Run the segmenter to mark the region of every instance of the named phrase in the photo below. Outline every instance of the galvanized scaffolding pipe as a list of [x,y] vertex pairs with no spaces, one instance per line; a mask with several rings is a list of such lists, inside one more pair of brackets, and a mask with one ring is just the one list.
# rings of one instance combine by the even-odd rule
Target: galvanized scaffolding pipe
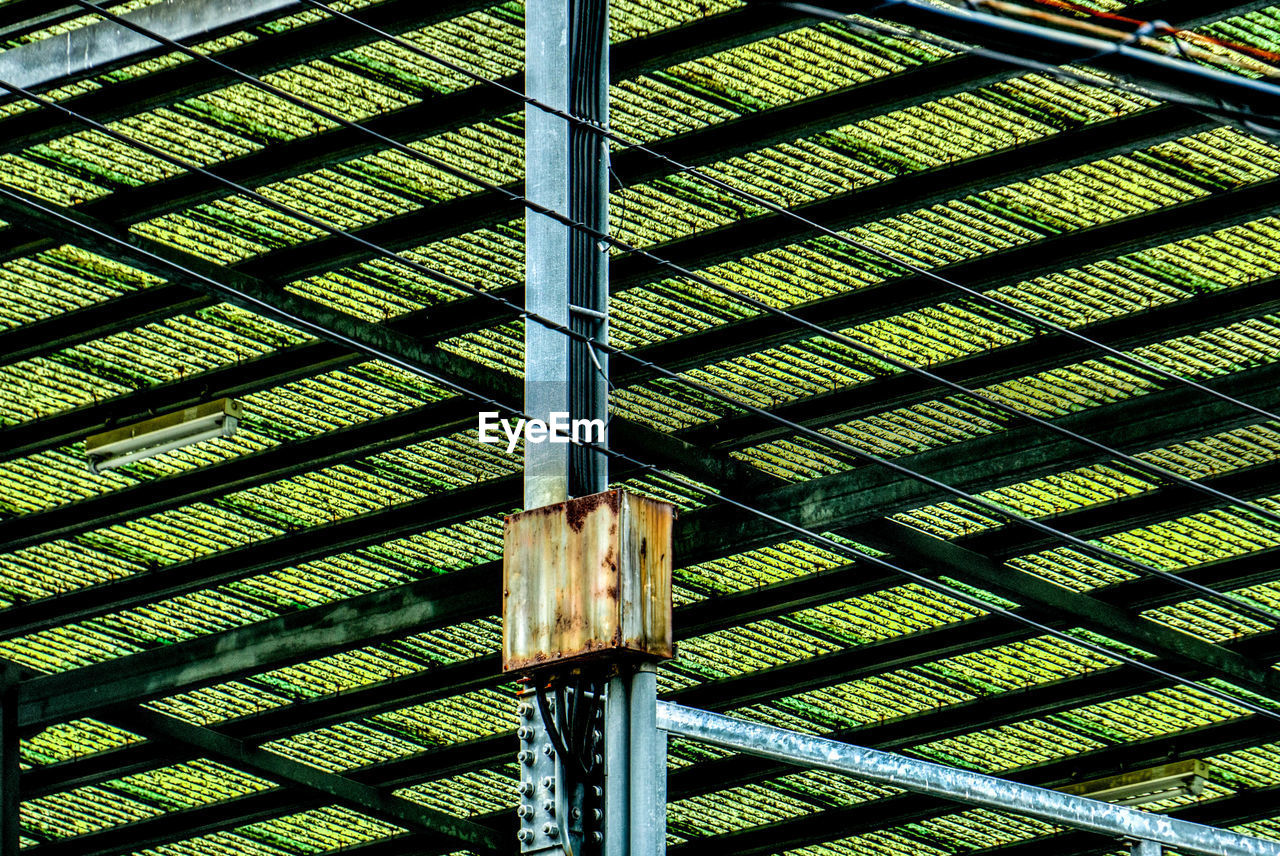
[[732,718],[666,702],[657,702],[657,727],[676,735],[728,749],[811,768],[823,769],[916,792],[1036,818],[1065,826],[1144,843],[1135,852],[1144,855],[1158,851],[1160,845],[1209,856],[1280,856],[1280,844],[1186,821],[947,766]]

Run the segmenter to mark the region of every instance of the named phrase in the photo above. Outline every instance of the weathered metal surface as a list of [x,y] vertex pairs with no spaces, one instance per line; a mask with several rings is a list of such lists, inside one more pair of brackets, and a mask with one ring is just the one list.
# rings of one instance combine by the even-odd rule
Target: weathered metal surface
[[1148,853],[1152,844],[1174,847],[1181,852],[1223,856],[1280,856],[1280,843],[1273,842],[1187,821],[1037,787],[961,769],[759,724],[662,701],[657,703],[657,726],[668,733],[740,752],[839,773],[916,792],[1039,819],[1077,829],[1146,843]]
[[656,658],[674,657],[671,612],[671,590],[673,506],[616,490],[574,499],[507,517],[505,524],[503,630],[503,663],[505,671],[533,669],[603,652],[612,652]]

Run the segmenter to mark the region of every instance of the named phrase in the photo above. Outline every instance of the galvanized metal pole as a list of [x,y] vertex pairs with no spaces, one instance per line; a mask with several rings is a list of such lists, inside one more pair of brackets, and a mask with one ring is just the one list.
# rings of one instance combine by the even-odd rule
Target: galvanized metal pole
[[19,856],[19,811],[20,807],[19,786],[20,777],[19,762],[19,742],[17,722],[18,709],[18,671],[10,664],[0,662],[0,856]]
[[666,732],[659,730],[657,718],[656,664],[645,663],[632,675],[630,691],[630,762],[629,777],[630,789],[629,830],[630,856],[663,856],[665,852],[666,766]]
[[605,832],[603,856],[627,856],[630,850],[629,834],[625,831],[630,830],[630,759],[631,755],[630,736],[630,674],[618,674],[609,679],[606,691],[604,748],[604,824]]
[[1158,842],[1144,840],[1135,842],[1131,847],[1131,856],[1162,856],[1163,848]]
[[[530,0],[526,5],[526,94],[560,110],[605,126],[608,120],[608,0]],[[532,210],[526,217],[526,308],[603,343],[607,339],[608,279],[607,247],[591,236]],[[530,106],[526,108],[526,194],[532,202],[561,213],[599,232],[607,231],[608,157],[607,141],[594,131]],[[525,409],[529,416],[547,421],[553,413],[569,414],[569,419],[607,419],[607,355],[538,324],[526,324]],[[607,458],[591,449],[568,443],[528,442],[525,450],[524,507],[535,508],[607,489]]]
[[1280,856],[1280,844],[1203,825],[889,753],[719,715],[666,702],[657,703],[657,726],[673,734],[729,749],[807,767],[843,773],[864,780],[971,804],[1036,818],[1056,824],[1142,843],[1132,852],[1145,856],[1158,852],[1161,844],[1182,852],[1219,856]]
[[[526,0],[526,90],[531,98],[605,128],[608,122],[608,0]],[[604,345],[608,335],[608,247],[595,237],[531,210],[526,217],[526,308]],[[564,215],[600,234],[608,229],[608,141],[597,132],[530,106],[526,108],[526,196],[535,204]],[[590,419],[607,426],[608,356],[587,344],[529,322],[525,331],[525,413],[554,426],[557,414],[567,423]],[[525,441],[524,506],[529,510],[604,491],[608,486],[607,457],[578,443]],[[626,735],[625,694],[609,689],[605,725],[606,783],[625,781],[628,758],[619,749],[619,730]],[[554,822],[523,831],[522,853],[573,849],[565,826],[556,844],[540,834],[566,824],[564,804]],[[553,722],[530,721],[529,745],[542,745],[546,729],[566,713],[547,708]],[[626,826],[625,815],[605,823],[610,832]],[[618,810],[619,799],[605,795],[606,812]],[[559,758],[555,764],[559,780],[569,759]],[[539,806],[522,804],[522,821]],[[594,847],[593,834],[582,836],[583,846]],[[603,430],[587,439],[604,445]],[[565,787],[556,786],[557,802],[565,800]],[[576,808],[578,822],[589,812]]]

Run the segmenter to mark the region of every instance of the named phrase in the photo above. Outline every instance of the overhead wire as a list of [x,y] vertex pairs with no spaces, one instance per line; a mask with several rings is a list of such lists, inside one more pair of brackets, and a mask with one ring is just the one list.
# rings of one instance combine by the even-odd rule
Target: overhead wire
[[[1133,366],[1250,412],[1268,420],[1280,421],[1280,415],[1221,392],[1198,382],[1093,339],[1077,331],[1012,305],[831,228],[765,198],[701,171],[594,122],[578,117],[532,98],[511,87],[426,51],[413,43],[388,33],[339,10],[334,10],[319,0],[300,1],[360,25],[379,36],[481,83],[492,86],[535,108],[597,132],[603,136],[670,165],[679,173],[689,175],[852,247],[869,253],[898,267],[940,283],[1039,327],[1074,339]],[[879,353],[878,358],[940,384],[939,379],[911,368],[909,364]],[[1177,476],[1161,467],[1159,472],[1147,468],[1149,474],[1175,480]],[[978,397],[975,391],[960,385],[951,387],[960,393]],[[742,302],[742,295],[713,285],[720,292]],[[825,335],[839,335],[825,326],[808,325]],[[793,315],[775,307],[772,314],[782,314],[791,321],[801,322]],[[1124,458],[1123,454],[1109,448],[1100,449]],[[1272,514],[1269,510],[1254,508],[1259,514]],[[1280,514],[1270,518],[1280,523]],[[752,308],[763,309],[762,305],[752,304]]]
[[[1060,631],[928,577],[899,567],[881,558],[855,549],[727,496],[717,493],[678,473],[672,473],[611,449],[595,447],[596,451],[620,459],[682,485],[713,500],[733,505],[846,555],[874,563],[984,610],[1000,613],[1028,626],[1177,683],[1193,687],[1212,696],[1279,721],[1279,714],[1234,695]],[[338,342],[424,377],[487,405],[527,418],[518,408],[426,369],[414,362],[298,316],[174,261],[134,246],[117,236],[71,218],[59,210],[0,186],[0,193],[16,204],[27,206],[131,251],[150,256],[153,262],[205,283],[215,292],[233,294],[238,300],[254,305],[267,316],[277,318],[329,340]]]
[[[285,206],[201,167],[190,165],[166,152],[121,134],[60,104],[0,81],[5,86],[45,106],[79,118],[97,129],[176,164],[201,173],[278,210],[286,210],[300,219],[339,237],[346,237],[405,267],[501,305],[523,318],[583,341],[602,351],[628,359],[655,373],[695,389],[735,407],[773,421],[822,444],[943,491],[991,513],[1071,545],[1102,560],[1137,570],[1230,606],[1238,612],[1274,626],[1280,619],[1272,612],[1228,594],[1064,532],[944,482],[733,397],[628,352],[597,341],[524,309],[511,301],[405,259],[376,244]],[[742,295],[652,253],[590,230],[591,234],[648,257],[696,281],[742,302],[798,322],[876,359],[890,359],[854,339],[789,314],[766,303]],[[136,24],[125,22],[126,26],[200,59],[211,61],[235,75],[274,89],[246,72],[239,71]],[[1170,473],[1167,478],[1234,505],[1250,508],[1262,516],[1273,517],[1274,513],[1215,489]],[[525,198],[450,166],[450,170],[479,185],[525,202]],[[1008,408],[1013,415],[1039,422],[1061,434],[1068,430],[1013,408]],[[940,383],[954,387],[991,405],[1003,405],[939,377]],[[1125,454],[1072,432],[1068,433],[1117,457],[1125,458]],[[570,228],[589,229],[557,212],[547,214]],[[903,368],[933,379],[934,375],[905,362]],[[327,112],[298,98],[298,105],[326,116]],[[429,163],[435,160],[399,143],[409,153]],[[1146,469],[1152,465],[1130,457],[1135,466]],[[534,213],[542,213],[546,207],[528,203]],[[96,9],[88,0],[72,0],[79,5]],[[108,18],[119,18],[111,13],[102,12]],[[353,128],[363,130],[362,126],[348,122]]]
[[1280,415],[1223,393],[1131,354],[1109,346],[1070,328],[1000,300],[872,245],[830,228],[766,198],[683,163],[649,146],[600,124],[549,105],[497,80],[482,75],[458,63],[430,52],[413,43],[318,0],[299,0],[306,4],[358,25],[381,38],[481,84],[509,94],[515,99],[541,111],[594,131],[604,137],[670,166],[679,174],[688,174],[716,188],[763,207],[771,212],[808,227],[842,243],[869,253],[898,267],[949,287],[1043,329],[1067,336],[1138,368],[1254,413],[1264,418],[1280,421]]
[[[569,442],[593,448],[596,452],[630,464],[638,470],[675,483],[714,502],[727,504],[793,533],[818,546],[902,576],[984,612],[999,615],[1037,631],[1160,678],[1187,687],[1280,724],[1280,712],[1211,685],[1056,628],[960,588],[895,563],[718,492],[690,478],[613,449],[588,444],[570,437]],[[116,235],[74,218],[50,203],[30,199],[0,183],[0,196],[44,215],[130,252],[148,257],[151,263],[174,271],[191,280],[202,282],[212,291],[232,296],[241,303],[257,306],[263,314],[331,341],[347,346],[516,417],[526,419],[533,418],[519,408],[432,371],[385,348],[369,344],[281,308],[172,259],[134,245]]]

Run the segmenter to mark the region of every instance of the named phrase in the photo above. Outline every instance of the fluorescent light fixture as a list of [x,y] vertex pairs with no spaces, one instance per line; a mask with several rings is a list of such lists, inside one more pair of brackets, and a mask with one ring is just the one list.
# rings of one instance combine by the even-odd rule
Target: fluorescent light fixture
[[233,436],[244,411],[238,402],[225,398],[154,418],[132,425],[89,436],[86,441],[86,453],[89,471],[98,473],[208,439]]
[[1198,795],[1202,792],[1209,765],[1200,760],[1189,760],[1125,773],[1084,782],[1058,789],[1062,792],[1127,806],[1141,805],[1184,795]]

